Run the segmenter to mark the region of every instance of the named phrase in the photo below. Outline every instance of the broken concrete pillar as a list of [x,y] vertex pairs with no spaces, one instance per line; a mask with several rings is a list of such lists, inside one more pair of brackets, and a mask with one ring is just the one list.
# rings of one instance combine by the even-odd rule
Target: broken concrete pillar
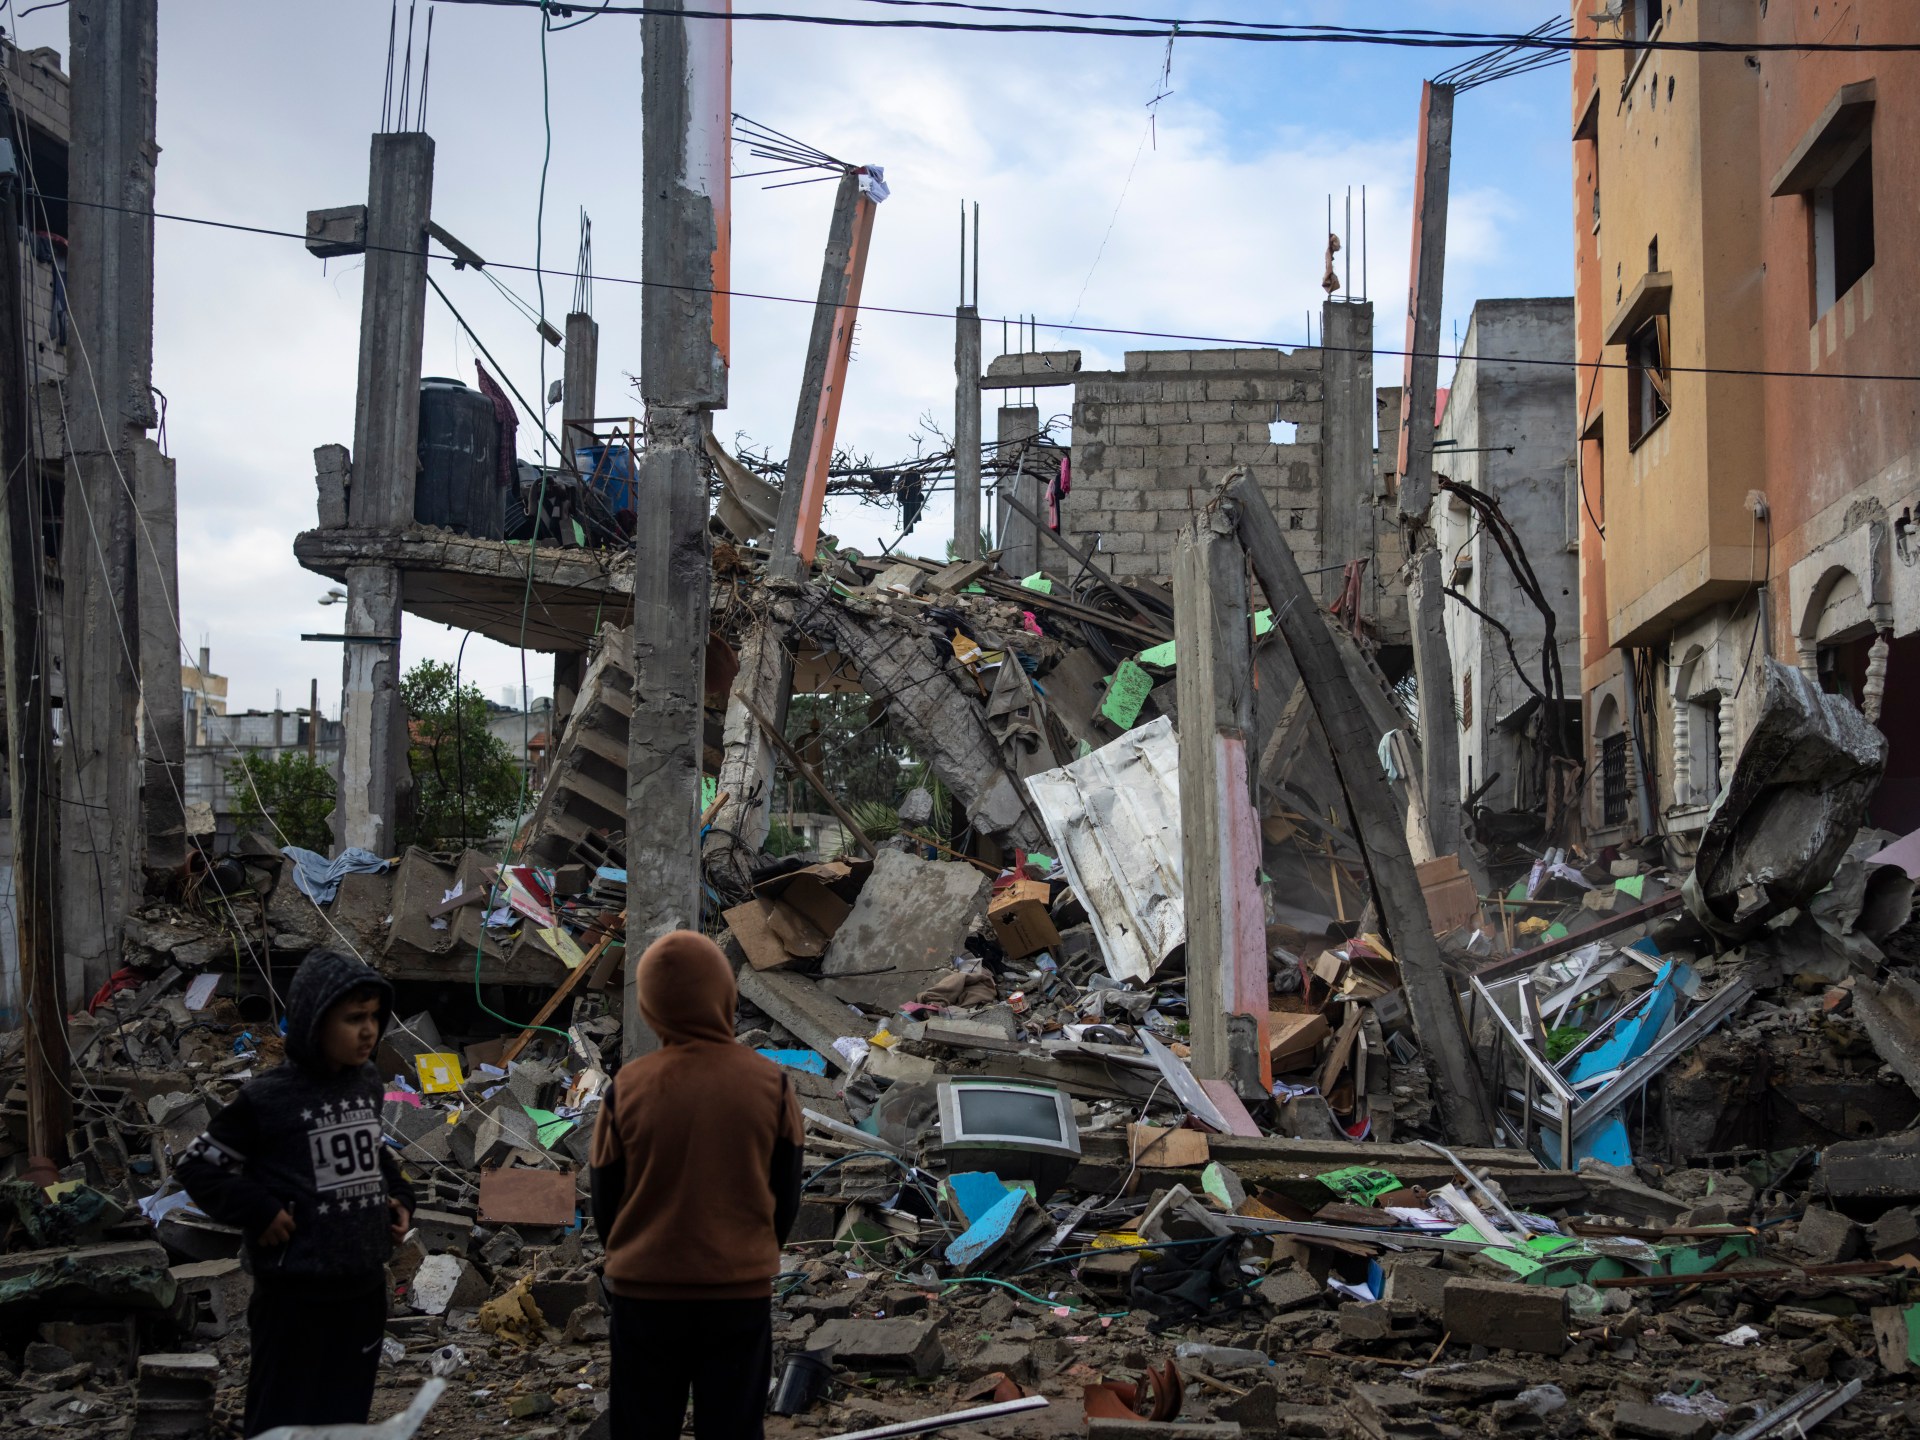
[[[352,486],[348,498],[349,521],[354,527],[395,532],[413,524],[427,271],[427,228],[431,210],[435,142],[424,133],[380,134],[372,139]],[[400,693],[401,576],[393,566],[361,565],[348,568],[343,680],[345,734],[338,801],[332,820],[336,843],[392,855],[397,831],[397,802],[406,777],[406,719]]]
[[760,858],[769,832],[775,772],[774,746],[754,713],[766,716],[776,727],[784,727],[792,691],[792,666],[787,627],[776,620],[762,617],[749,627],[739,651],[739,668],[730,693],[724,721],[718,792],[722,798],[704,843],[707,858],[742,885]]
[[[1030,451],[1040,432],[1039,410],[1033,406],[1002,406],[998,413],[996,472],[1001,502],[998,506],[999,569],[1018,580],[1040,570],[1040,541],[1036,526],[1028,516],[1040,514],[1043,486]],[[1010,495],[1028,511],[1024,516],[1004,501]]]
[[982,404],[980,386],[982,347],[978,306],[962,305],[956,311],[956,391],[954,433],[955,473],[954,526],[954,557],[969,562],[981,558],[981,432]]
[[1264,914],[1258,887],[1262,847],[1253,802],[1249,738],[1253,723],[1251,617],[1245,558],[1229,517],[1210,511],[1176,539],[1173,571],[1178,652],[1179,778],[1192,1069],[1201,1078],[1225,1079],[1233,1072],[1228,1042],[1228,1016],[1251,1015],[1260,1038],[1243,1079],[1245,1093],[1265,1094],[1272,1084],[1265,1030],[1269,1007]]

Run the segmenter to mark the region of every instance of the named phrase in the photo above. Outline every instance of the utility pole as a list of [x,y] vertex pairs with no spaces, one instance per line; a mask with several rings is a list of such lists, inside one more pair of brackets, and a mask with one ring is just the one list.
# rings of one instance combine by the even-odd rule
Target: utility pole
[[867,168],[848,168],[840,179],[817,299],[795,426],[789,447],[769,573],[778,580],[799,581],[810,572],[815,554],[866,266],[877,208],[886,192]]
[[[1408,558],[1408,610],[1419,702],[1419,726],[1430,837],[1436,854],[1459,852],[1466,861],[1471,855],[1462,838],[1458,725],[1453,674],[1444,625],[1445,583],[1430,514],[1433,489],[1433,457],[1455,89],[1429,80],[1422,86],[1402,418],[1398,462],[1398,511]],[[1475,857],[1465,868],[1475,874],[1481,869]]]
[[[1177,706],[1180,719],[1179,792],[1187,936],[1186,949],[1193,1070],[1204,1079],[1225,1079],[1238,1074],[1244,1092],[1264,1094],[1272,1088],[1271,1060],[1267,1045],[1269,984],[1264,911],[1258,890],[1262,842],[1253,803],[1253,774],[1248,752],[1254,717],[1252,638],[1246,557],[1230,517],[1215,509],[1204,512],[1176,537],[1173,555],[1176,641],[1178,647]],[[1252,1054],[1233,1054],[1229,1016],[1247,1015],[1259,1039]]]
[[0,464],[8,478],[0,503],[0,656],[4,661],[5,724],[13,875],[13,907],[23,996],[29,1155],[64,1163],[71,1120],[69,1055],[60,931],[58,833],[49,687],[53,666],[48,619],[42,602],[46,587],[44,539],[46,477],[28,450],[26,366],[21,294],[22,237],[16,209],[17,177],[0,196],[5,222],[0,269],[0,450]]
[[[374,134],[365,222],[362,316],[348,524],[360,529],[397,533],[412,524],[418,456],[420,393],[435,143],[425,132]],[[331,821],[338,847],[359,846],[385,856],[394,852],[398,798],[407,762],[407,734],[399,684],[402,589],[400,572],[392,565],[366,564],[348,566],[343,679],[344,742],[337,802]]]
[[660,935],[700,924],[699,834],[704,718],[704,662],[708,638],[711,576],[704,439],[711,412],[725,406],[727,389],[727,315],[731,106],[731,20],[686,17],[682,0],[669,0],[643,16],[642,272],[658,285],[643,310],[640,390],[647,406],[647,443],[639,459],[637,486],[649,499],[637,521],[633,643],[634,681],[628,764],[627,869],[639,878],[628,909],[622,1052],[629,1058],[659,1046],[640,1011],[634,980],[639,956]]
[[[71,109],[67,288],[76,360],[66,390],[69,436],[62,551],[64,715],[61,774],[61,904],[69,1004],[92,992],[118,966],[124,917],[139,894],[142,845],[139,700],[141,676],[140,614],[136,450],[157,418],[151,389],[153,189],[157,0],[75,0],[70,9]],[[178,670],[165,692],[177,707]]]
[[[596,418],[597,394],[598,326],[590,313],[576,310],[566,318],[561,432],[562,466],[567,465],[567,457],[593,442],[592,421]],[[585,650],[561,651],[555,654],[552,699],[551,740],[556,747],[565,730],[584,675],[586,660]]]
[[982,340],[978,304],[978,206],[976,201],[972,302],[967,301],[965,212],[963,207],[961,225],[961,302],[956,310],[956,384],[954,438],[955,457],[954,542],[956,560],[973,561],[980,558],[981,508],[981,446],[982,402],[979,382],[982,362]]

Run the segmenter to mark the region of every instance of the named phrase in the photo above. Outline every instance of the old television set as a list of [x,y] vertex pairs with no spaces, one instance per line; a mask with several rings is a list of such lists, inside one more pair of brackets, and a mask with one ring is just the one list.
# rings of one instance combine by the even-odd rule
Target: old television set
[[1064,1092],[1045,1086],[1008,1080],[944,1080],[938,1087],[942,1149],[975,1168],[990,1170],[1003,1179],[1034,1180],[1043,1199],[1063,1182],[1081,1156],[1080,1138],[1070,1099]]

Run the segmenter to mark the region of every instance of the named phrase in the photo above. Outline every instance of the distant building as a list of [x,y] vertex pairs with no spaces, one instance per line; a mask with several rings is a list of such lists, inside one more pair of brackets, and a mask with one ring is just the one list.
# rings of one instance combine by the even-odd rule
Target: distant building
[[1477,795],[1479,808],[1499,812],[1541,812],[1547,804],[1555,745],[1570,766],[1577,756],[1580,685],[1578,634],[1578,478],[1574,466],[1576,412],[1565,364],[1573,355],[1574,308],[1572,298],[1483,300],[1475,304],[1443,413],[1433,458],[1438,477],[1469,486],[1498,503],[1551,616],[1562,682],[1552,714],[1539,697],[1554,693],[1544,670],[1547,619],[1481,517],[1463,497],[1437,486],[1431,513],[1449,595],[1444,612],[1461,734],[1460,787],[1462,800]]
[[[553,742],[553,704],[550,697],[536,697],[529,708],[523,711],[489,705],[488,729],[490,734],[507,746],[514,760],[527,775],[527,788],[530,796],[537,796],[546,778]],[[502,696],[513,696],[514,691],[503,688]]]
[[182,666],[182,691],[188,743],[183,776],[190,832],[214,836],[216,848],[239,833],[237,817],[251,807],[246,785],[231,786],[228,772],[244,754],[272,758],[288,753],[309,754],[337,780],[343,741],[342,725],[305,709],[228,713],[228,678],[212,672],[208,648],[201,648],[198,666]]

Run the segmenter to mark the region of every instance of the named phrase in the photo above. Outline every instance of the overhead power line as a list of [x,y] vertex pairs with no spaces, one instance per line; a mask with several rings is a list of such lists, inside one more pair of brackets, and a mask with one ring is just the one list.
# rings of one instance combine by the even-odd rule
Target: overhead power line
[[[604,15],[665,16],[688,19],[797,24],[839,28],[1007,34],[1054,34],[1164,41],[1170,28],[1177,27],[1181,39],[1216,39],[1250,43],[1367,45],[1423,49],[1522,48],[1558,52],[1657,51],[1736,54],[1777,53],[1920,53],[1920,41],[1869,43],[1823,42],[1742,42],[1612,38],[1594,35],[1558,37],[1496,32],[1471,32],[1389,27],[1350,27],[1216,19],[1196,20],[1125,13],[1067,11],[1035,6],[998,6],[947,0],[862,0],[901,8],[966,10],[975,13],[1044,17],[1019,20],[971,20],[812,14],[639,4],[581,5],[591,19]],[[442,0],[454,4],[542,10],[553,15],[571,14],[572,8],[547,0]]]
[[[1325,352],[1405,357],[1416,352],[1373,346],[1335,346],[1298,341],[1161,331],[1139,328],[1060,323],[1023,317],[1020,322],[1040,329],[1128,338],[1167,340],[1238,348],[1319,349]],[[1736,377],[1920,383],[1920,374],[1773,370],[1758,368],[1668,365],[1667,373]],[[305,242],[304,232],[67,198],[64,203],[154,219]],[[715,295],[814,308],[818,298],[688,285],[634,277],[595,275],[596,283]],[[1576,371],[1637,369],[1628,362],[1569,360],[1481,354],[1481,362],[1534,366]],[[862,315],[879,314],[953,322],[953,312],[863,303],[858,307]],[[485,269],[570,277],[573,272],[499,261],[486,261]],[[983,317],[983,324],[1016,324],[1014,317]],[[456,263],[455,255],[429,254],[431,260]],[[1450,350],[1419,358],[1454,359]],[[389,248],[368,245],[368,251]]]

